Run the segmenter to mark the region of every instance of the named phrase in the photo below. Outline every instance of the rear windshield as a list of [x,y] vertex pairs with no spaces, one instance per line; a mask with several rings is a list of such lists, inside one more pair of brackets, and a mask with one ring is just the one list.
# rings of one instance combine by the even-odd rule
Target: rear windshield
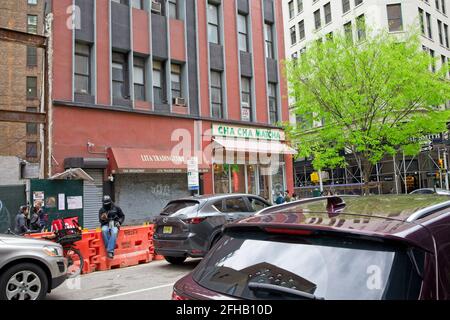
[[[214,251],[209,254],[195,271],[194,278],[200,285],[214,291],[239,298],[250,299],[301,299],[306,298],[279,291],[279,287],[289,288],[313,295],[317,298],[341,300],[418,299],[421,283],[420,273],[423,268],[424,253],[414,251],[411,257],[406,250],[367,241],[332,238],[313,239],[309,238],[283,238],[271,236],[256,236],[249,239],[230,236],[225,236]],[[255,289],[251,283],[261,283],[276,286],[277,290]],[[413,266],[414,259],[418,267]]]
[[162,215],[168,215],[166,216],[177,214],[181,214],[190,212],[198,210],[199,202],[195,201],[191,201],[185,200],[187,201],[180,201],[170,202],[163,210],[161,214]]

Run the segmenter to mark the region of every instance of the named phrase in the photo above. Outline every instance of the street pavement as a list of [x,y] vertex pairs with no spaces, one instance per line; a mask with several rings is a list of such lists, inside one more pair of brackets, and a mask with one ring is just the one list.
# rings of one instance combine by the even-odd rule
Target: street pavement
[[75,279],[70,279],[47,296],[47,300],[170,300],[174,283],[190,272],[196,267],[200,260],[196,260],[190,259],[180,266],[171,265],[165,261],[156,261],[146,264],[128,268],[117,269],[103,272],[96,272],[79,277]]

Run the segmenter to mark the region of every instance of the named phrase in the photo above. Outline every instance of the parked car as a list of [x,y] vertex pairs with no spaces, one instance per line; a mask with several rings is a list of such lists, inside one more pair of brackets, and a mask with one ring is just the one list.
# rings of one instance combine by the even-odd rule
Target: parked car
[[64,282],[66,278],[67,264],[66,258],[63,257],[63,250],[61,245],[49,241],[37,240],[18,236],[8,235],[0,235],[0,300],[41,300],[49,293]]
[[260,210],[270,206],[268,202],[259,196],[243,194],[228,194],[226,195],[211,195],[185,198],[169,202],[160,214],[155,220],[155,225],[154,244],[156,253],[164,256],[167,261],[173,264],[181,264],[189,257],[199,258],[204,256],[219,239],[221,235],[221,229],[225,224],[239,220],[253,215]]
[[446,195],[450,196],[450,191],[444,189],[434,188],[420,188],[422,189],[417,189],[411,192],[410,194],[431,194]]
[[268,209],[263,213],[225,226],[222,238],[193,271],[174,285],[173,300],[221,299],[301,299],[358,300],[450,299],[450,202],[446,196],[432,195],[403,195],[405,196],[325,197],[298,201]]

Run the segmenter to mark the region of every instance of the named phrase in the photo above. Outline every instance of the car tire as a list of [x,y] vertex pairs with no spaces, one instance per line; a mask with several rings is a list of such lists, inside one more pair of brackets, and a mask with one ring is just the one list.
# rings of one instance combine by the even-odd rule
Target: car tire
[[[0,278],[0,300],[18,300],[22,299],[29,300],[41,300],[45,298],[48,290],[48,284],[49,282],[46,274],[42,268],[37,265],[30,263],[21,263],[16,265],[15,265],[4,271]],[[24,285],[24,292],[18,292],[18,288],[16,284]],[[24,279],[25,275],[29,278]]]
[[175,265],[179,265],[183,264],[186,259],[186,257],[173,257],[165,256],[166,261],[170,263]]

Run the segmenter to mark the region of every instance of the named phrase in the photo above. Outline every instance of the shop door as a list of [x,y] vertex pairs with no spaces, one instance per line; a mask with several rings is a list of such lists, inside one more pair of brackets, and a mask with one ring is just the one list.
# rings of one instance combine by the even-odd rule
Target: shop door
[[260,196],[268,201],[272,203],[273,202],[271,186],[271,175],[269,175],[265,174],[264,170],[260,170],[259,180],[260,188]]
[[84,218],[84,228],[90,229],[94,229],[99,226],[99,211],[102,206],[103,188],[103,169],[91,169],[89,170],[85,170],[94,180],[94,182],[88,181],[84,181],[84,210],[83,214]]

